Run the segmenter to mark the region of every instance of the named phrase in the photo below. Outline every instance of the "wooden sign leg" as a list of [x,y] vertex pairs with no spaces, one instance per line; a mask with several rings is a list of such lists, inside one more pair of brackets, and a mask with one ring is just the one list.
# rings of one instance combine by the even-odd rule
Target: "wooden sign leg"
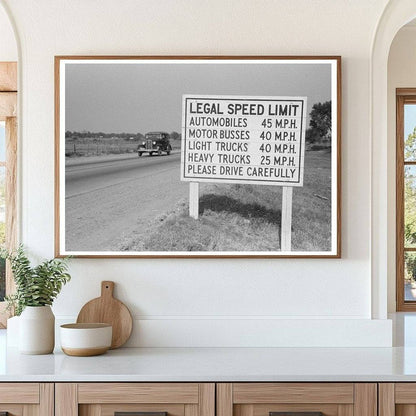
[[291,235],[292,213],[292,203],[293,187],[283,187],[282,194],[282,205],[281,228],[281,251],[291,251]]
[[190,182],[189,195],[189,216],[195,219],[198,219],[199,213],[199,183],[197,182]]

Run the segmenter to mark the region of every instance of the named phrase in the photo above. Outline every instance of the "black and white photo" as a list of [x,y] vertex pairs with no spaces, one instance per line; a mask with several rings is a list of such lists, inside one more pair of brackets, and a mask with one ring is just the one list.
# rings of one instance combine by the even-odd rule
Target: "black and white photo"
[[60,256],[213,257],[340,257],[340,252],[340,57],[334,57],[145,57],[56,57],[56,190],[56,254]]

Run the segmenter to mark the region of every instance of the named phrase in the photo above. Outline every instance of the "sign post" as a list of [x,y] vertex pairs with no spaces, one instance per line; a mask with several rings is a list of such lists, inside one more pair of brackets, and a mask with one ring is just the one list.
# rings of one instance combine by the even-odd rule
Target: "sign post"
[[190,182],[189,193],[189,216],[195,219],[198,219],[199,215],[199,183],[197,182]]
[[292,204],[293,188],[303,186],[307,97],[269,97],[211,96],[183,95],[181,167],[181,181],[190,181],[190,192],[189,213],[192,218],[198,219],[199,212],[199,182],[229,183],[282,186],[281,243],[281,251],[291,251]]
[[281,251],[291,251],[291,237],[292,215],[292,203],[293,187],[288,187],[284,186],[282,190],[282,202],[281,225]]

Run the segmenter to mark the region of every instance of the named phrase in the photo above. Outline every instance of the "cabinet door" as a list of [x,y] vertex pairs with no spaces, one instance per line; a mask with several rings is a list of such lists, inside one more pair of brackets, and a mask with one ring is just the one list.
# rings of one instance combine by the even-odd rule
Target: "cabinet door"
[[215,384],[211,383],[79,383],[75,384],[59,383],[55,387],[55,402],[56,416],[123,416],[123,413],[128,413],[132,416],[136,413],[140,416],[215,416]]
[[0,415],[15,416],[54,416],[54,385],[50,383],[0,383]]
[[217,387],[217,416],[377,416],[377,385],[372,383],[238,383],[219,383]]
[[379,383],[379,409],[380,416],[416,416],[416,383]]

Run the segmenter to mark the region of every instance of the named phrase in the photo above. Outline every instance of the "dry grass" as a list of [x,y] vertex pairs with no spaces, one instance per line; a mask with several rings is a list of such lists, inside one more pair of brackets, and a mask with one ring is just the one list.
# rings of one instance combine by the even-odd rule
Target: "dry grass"
[[[132,241],[124,245],[123,250],[152,251],[280,251],[281,204],[282,192],[279,186],[210,184],[201,187],[200,206],[200,216],[197,221],[188,216],[188,201],[182,201],[171,211],[156,219],[152,225],[151,231],[143,241]],[[293,194],[292,251],[327,251],[331,249],[331,156],[329,151],[322,150],[306,152],[304,186],[300,188],[295,188]]]
[[[67,138],[65,145],[65,153],[66,157],[71,158],[90,156],[133,153],[137,152],[138,146],[141,141],[128,141],[122,140],[100,139],[85,138],[74,141]],[[171,145],[173,149],[180,149],[180,140],[171,140]]]

